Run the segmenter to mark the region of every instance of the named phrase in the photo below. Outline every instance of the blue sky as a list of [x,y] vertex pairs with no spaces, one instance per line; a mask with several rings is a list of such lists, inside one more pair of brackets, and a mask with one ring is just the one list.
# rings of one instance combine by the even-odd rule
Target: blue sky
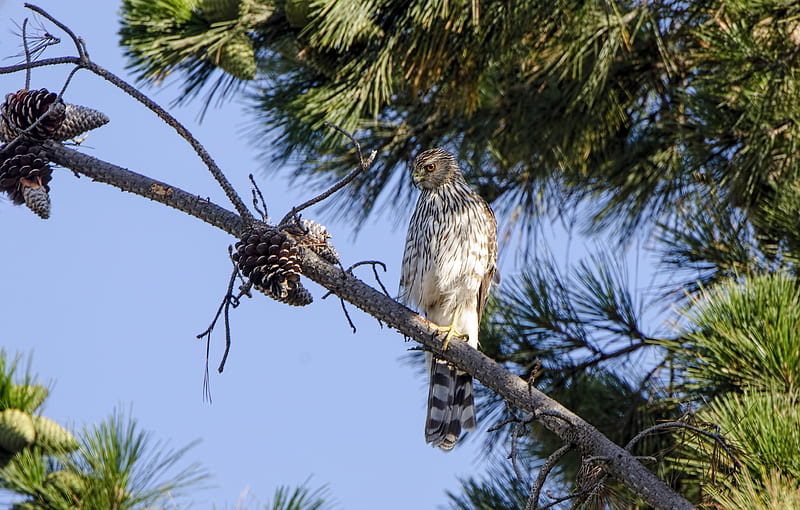
[[[401,360],[410,345],[398,334],[357,310],[349,309],[359,331],[353,335],[335,298],[320,300],[325,290],[309,282],[315,303],[303,309],[291,308],[258,295],[232,312],[233,346],[224,374],[211,373],[213,405],[202,400],[205,345],[194,337],[208,325],[226,288],[230,267],[226,247],[236,241],[220,231],[174,210],[57,168],[51,186],[52,218],[44,222],[24,208],[0,201],[0,229],[3,233],[0,316],[3,326],[1,346],[10,353],[32,354],[32,370],[54,387],[42,414],[74,427],[100,422],[116,408],[126,410],[157,438],[177,447],[201,439],[185,460],[201,462],[213,476],[210,488],[192,494],[196,508],[233,507],[243,493],[266,501],[278,485],[296,485],[311,477],[310,486],[328,485],[333,499],[344,509],[438,508],[447,502],[445,490],[458,491],[458,478],[481,474],[479,442],[473,440],[447,454],[426,445],[422,436],[427,382]],[[203,165],[177,134],[133,100],[89,72],[77,73],[64,99],[104,111],[112,122],[88,136],[81,151],[163,181],[231,208]],[[233,102],[209,111],[202,124],[196,123],[199,103],[171,110],[204,145],[249,203],[248,172],[256,175],[273,217],[279,218],[291,207],[312,196],[314,191],[264,174],[257,156],[270,140],[253,141],[246,128],[253,122],[244,103]],[[92,59],[130,81],[117,39],[119,2],[40,0],[36,3],[60,19],[86,40]],[[389,289],[396,289],[408,210],[398,228],[386,216],[369,221],[355,238],[351,224],[331,221],[312,208],[305,215],[326,224],[345,265],[368,258],[384,261],[389,269],[383,280]],[[12,32],[27,14],[20,0],[0,0],[0,55],[18,54],[20,41]],[[70,67],[34,70],[31,87],[59,90]],[[0,75],[3,95],[23,87],[24,75]],[[178,92],[177,87],[145,90],[161,104],[167,106]],[[211,364],[217,365],[224,341],[221,330],[213,338]],[[67,38],[47,56],[75,55]],[[291,175],[291,168],[271,175]],[[360,275],[370,282],[369,268]]]

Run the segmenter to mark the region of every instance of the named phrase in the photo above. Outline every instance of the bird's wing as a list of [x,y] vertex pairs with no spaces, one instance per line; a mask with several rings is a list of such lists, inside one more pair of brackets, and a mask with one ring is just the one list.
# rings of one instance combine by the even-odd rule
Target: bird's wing
[[[399,285],[399,300],[409,306],[416,306],[416,303],[411,303],[412,297],[412,288],[417,277],[416,273],[417,269],[417,260],[419,256],[414,237],[415,232],[413,228],[409,227],[406,239],[404,251],[401,266],[401,275]],[[414,218],[412,215],[410,226],[414,224]]]
[[486,270],[483,274],[478,293],[477,306],[477,314],[479,324],[488,298],[491,285],[497,273],[497,242],[496,221],[495,216],[490,206],[484,202],[484,208],[486,212],[486,218],[492,220],[486,222],[486,241],[488,245],[486,264]]

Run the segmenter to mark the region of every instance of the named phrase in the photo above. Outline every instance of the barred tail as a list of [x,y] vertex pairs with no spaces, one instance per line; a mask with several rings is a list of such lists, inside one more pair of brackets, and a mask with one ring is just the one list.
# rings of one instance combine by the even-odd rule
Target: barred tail
[[427,416],[425,426],[426,442],[448,451],[453,448],[462,430],[474,429],[476,425],[472,378],[469,374],[459,370],[445,361],[434,359],[431,364],[431,377],[429,389]]

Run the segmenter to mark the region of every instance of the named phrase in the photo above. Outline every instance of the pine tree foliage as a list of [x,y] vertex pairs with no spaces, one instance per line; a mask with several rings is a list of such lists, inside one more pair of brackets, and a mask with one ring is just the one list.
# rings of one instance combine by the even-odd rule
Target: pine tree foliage
[[4,352],[0,352],[0,415],[12,410],[19,415],[26,415],[31,423],[33,436],[30,444],[12,452],[4,450],[5,441],[0,438],[0,487],[25,498],[12,507],[17,510],[91,510],[153,508],[167,508],[180,499],[188,488],[195,487],[206,478],[205,472],[196,465],[178,467],[189,447],[172,450],[162,443],[153,441],[150,434],[141,431],[135,421],[118,412],[98,425],[85,428],[76,438],[56,423],[34,414],[47,396],[46,390],[35,382],[28,369],[19,374],[19,358],[10,359]]
[[326,487],[322,487],[314,490],[309,489],[306,485],[301,485],[293,488],[286,486],[282,486],[277,489],[272,499],[268,504],[264,506],[265,510],[324,510],[333,507],[329,502],[330,495]]
[[689,314],[694,329],[685,335],[680,346],[674,348],[687,377],[685,387],[698,396],[712,397],[717,394],[750,389],[765,391],[779,389],[783,392],[797,391],[800,380],[800,346],[797,335],[800,322],[800,289],[796,278],[783,273],[777,273],[748,278],[741,282],[729,280],[697,297]]
[[775,480],[767,478],[766,473],[779,473],[779,478],[791,481],[800,478],[800,458],[794,445],[799,440],[800,422],[797,382],[800,376],[798,332],[800,296],[797,278],[786,270],[741,278],[728,278],[710,289],[705,289],[693,299],[687,312],[686,332],[677,340],[666,344],[675,356],[677,365],[682,367],[683,378],[681,388],[685,400],[697,399],[695,422],[711,431],[718,430],[730,443],[730,451],[723,451],[718,444],[699,435],[689,435],[669,460],[680,467],[684,477],[694,480],[695,485],[707,487],[707,504],[727,504],[739,498],[749,498],[752,503],[770,501]]
[[758,478],[763,481],[759,483],[749,476],[739,476],[739,483],[735,489],[729,493],[718,495],[720,508],[743,510],[791,510],[800,507],[800,488],[795,480],[782,476],[776,471],[762,473]]
[[[525,225],[544,210],[574,206],[589,199],[599,225],[614,225],[628,233],[640,223],[672,214],[681,197],[694,190],[704,197],[711,191],[736,206],[749,208],[771,198],[775,185],[797,177],[795,106],[797,102],[797,6],[780,1],[622,3],[618,2],[454,1],[376,2],[361,0],[259,2],[270,15],[250,22],[231,20],[253,35],[264,82],[249,90],[257,106],[256,132],[259,139],[266,133],[278,134],[274,149],[282,156],[307,158],[295,177],[326,184],[350,168],[350,159],[334,134],[319,130],[324,122],[333,122],[349,130],[359,130],[362,142],[382,153],[374,173],[362,179],[339,205],[341,213],[362,218],[372,210],[378,197],[408,198],[406,177],[398,171],[419,148],[445,144],[455,149],[468,165],[469,176],[504,213],[519,212]],[[202,10],[178,0],[127,0],[121,42],[128,49],[132,66],[146,79],[160,78],[169,70],[181,71],[189,93],[208,82],[215,63],[208,57],[219,40],[221,26],[202,20]]]

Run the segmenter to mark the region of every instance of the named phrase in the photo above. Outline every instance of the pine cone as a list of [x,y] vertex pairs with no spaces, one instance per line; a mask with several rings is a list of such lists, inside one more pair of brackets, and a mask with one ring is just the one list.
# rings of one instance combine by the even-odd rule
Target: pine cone
[[274,228],[257,227],[244,234],[243,238],[235,246],[235,252],[232,256],[234,261],[245,276],[249,278],[257,290],[276,300],[295,306],[304,306],[312,303],[312,297],[300,282],[300,276],[302,272],[297,260],[297,249],[286,234]]
[[[1,129],[5,139],[10,140],[14,138],[21,132],[27,129],[46,113],[52,104],[58,99],[56,94],[44,89],[33,91],[22,89],[14,93],[7,94],[5,102],[0,108],[0,113],[3,119]],[[59,100],[53,111],[39,122],[35,128],[28,133],[29,137],[37,140],[50,139],[65,120],[65,107],[63,101]]]
[[325,226],[308,219],[301,219],[300,223],[305,232],[303,236],[300,240],[300,244],[309,248],[322,258],[331,264],[336,265],[340,264],[340,259],[336,250],[329,240],[332,236],[327,230]]
[[42,149],[34,144],[20,143],[13,149],[12,154],[5,154],[4,150],[0,148],[0,158],[2,162],[0,166],[0,191],[6,192],[13,203],[19,205],[26,201],[23,191],[24,187],[37,188],[42,187],[45,193],[49,192],[49,183],[52,178],[52,171]]
[[44,186],[34,185],[35,186],[22,185],[22,193],[26,206],[37,215],[43,219],[48,219],[50,215],[51,204],[48,192],[45,190]]
[[65,118],[59,129],[53,134],[52,139],[56,141],[65,141],[77,137],[86,132],[104,125],[109,122],[109,118],[103,113],[97,110],[82,106],[70,104],[65,104]]
[[255,55],[252,41],[246,32],[237,32],[232,35],[222,46],[219,53],[217,65],[223,70],[236,78],[243,80],[253,80],[256,75],[256,68]]
[[31,415],[22,411],[17,409],[10,408],[0,411],[0,448],[10,453],[16,453],[34,442],[36,435]]
[[238,15],[240,0],[203,0],[199,3],[199,7],[206,20],[212,23],[222,21],[226,21],[236,19]]
[[32,418],[32,424],[35,431],[35,443],[47,452],[69,452],[74,451],[79,448],[79,444],[76,438],[68,431],[58,423],[43,416],[35,414]]

